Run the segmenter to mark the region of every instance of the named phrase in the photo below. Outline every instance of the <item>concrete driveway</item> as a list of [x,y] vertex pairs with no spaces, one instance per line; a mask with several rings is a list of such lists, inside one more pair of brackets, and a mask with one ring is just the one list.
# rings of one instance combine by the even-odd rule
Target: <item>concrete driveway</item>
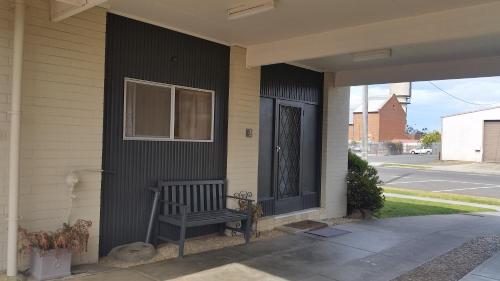
[[444,215],[387,219],[335,226],[350,233],[331,238],[319,238],[302,234],[286,236],[271,240],[252,243],[248,246],[238,246],[162,262],[134,267],[129,269],[111,270],[83,277],[74,277],[70,280],[79,281],[102,280],[112,281],[188,280],[201,280],[206,281],[219,280],[294,280],[319,281],[390,280],[417,267],[425,262],[443,254],[469,240],[482,235],[500,235],[500,216],[495,213],[478,215]]

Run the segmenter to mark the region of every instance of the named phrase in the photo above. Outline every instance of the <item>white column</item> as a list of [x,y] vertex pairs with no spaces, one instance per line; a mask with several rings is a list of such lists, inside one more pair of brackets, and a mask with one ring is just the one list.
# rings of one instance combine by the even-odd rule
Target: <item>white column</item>
[[348,134],[350,87],[335,87],[335,77],[333,73],[325,73],[324,77],[323,122],[322,164],[321,189],[321,207],[325,209],[324,218],[341,217],[346,215],[347,205],[347,188],[345,180],[347,172]]
[[363,120],[362,125],[362,137],[361,135],[362,143],[362,157],[364,160],[368,160],[368,101],[368,86],[366,85],[364,86],[363,86],[362,113]]
[[23,56],[24,36],[25,12],[25,4],[23,0],[16,0],[15,3],[13,53],[12,95],[11,108],[10,148],[9,159],[9,192],[7,252],[7,276],[14,277],[17,275],[17,243],[18,221],[18,204],[19,182],[19,169],[20,147],[21,95]]

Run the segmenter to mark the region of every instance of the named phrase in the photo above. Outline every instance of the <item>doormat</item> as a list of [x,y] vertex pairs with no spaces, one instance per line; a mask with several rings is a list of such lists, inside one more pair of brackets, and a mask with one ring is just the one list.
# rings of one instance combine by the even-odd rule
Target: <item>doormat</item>
[[350,231],[342,230],[329,227],[325,227],[323,228],[307,231],[305,233],[314,235],[326,238],[329,238],[346,234],[351,233]]
[[329,225],[328,224],[321,222],[310,220],[304,220],[302,221],[291,223],[284,225],[286,227],[293,228],[301,230],[312,230],[326,227]]

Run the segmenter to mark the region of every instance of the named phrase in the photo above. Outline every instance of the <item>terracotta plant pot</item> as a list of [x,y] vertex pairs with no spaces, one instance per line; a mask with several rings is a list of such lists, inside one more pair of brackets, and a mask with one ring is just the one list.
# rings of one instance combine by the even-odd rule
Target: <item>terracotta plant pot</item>
[[45,252],[35,247],[31,252],[31,259],[30,263],[31,267],[31,274],[34,279],[39,280],[46,280],[50,279],[59,278],[71,275],[71,252],[66,249],[57,249],[46,251]]

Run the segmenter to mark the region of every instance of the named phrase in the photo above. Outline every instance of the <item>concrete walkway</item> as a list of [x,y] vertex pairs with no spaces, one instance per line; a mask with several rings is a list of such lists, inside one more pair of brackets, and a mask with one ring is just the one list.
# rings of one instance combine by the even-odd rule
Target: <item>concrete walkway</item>
[[408,199],[435,202],[442,203],[454,205],[459,205],[475,207],[495,210],[500,212],[500,206],[490,205],[481,204],[475,203],[465,202],[450,200],[435,198],[423,197],[406,195],[400,194],[388,193],[384,193],[385,197],[390,197]]
[[492,257],[472,271],[472,272],[467,275],[459,281],[500,281],[500,252],[498,254]]
[[253,243],[248,246],[238,246],[200,254],[186,256],[182,259],[177,259],[125,269],[106,269],[102,272],[86,276],[72,276],[71,281],[89,281],[94,280],[121,281],[182,280],[190,281],[235,280],[241,281],[260,280],[278,281],[289,280],[322,281],[374,281],[391,280],[433,258],[441,255],[471,239],[483,235],[500,235],[500,216],[495,213],[465,215],[443,215],[375,220],[338,226],[334,227],[351,232],[332,238],[320,238],[303,234],[291,235]]

